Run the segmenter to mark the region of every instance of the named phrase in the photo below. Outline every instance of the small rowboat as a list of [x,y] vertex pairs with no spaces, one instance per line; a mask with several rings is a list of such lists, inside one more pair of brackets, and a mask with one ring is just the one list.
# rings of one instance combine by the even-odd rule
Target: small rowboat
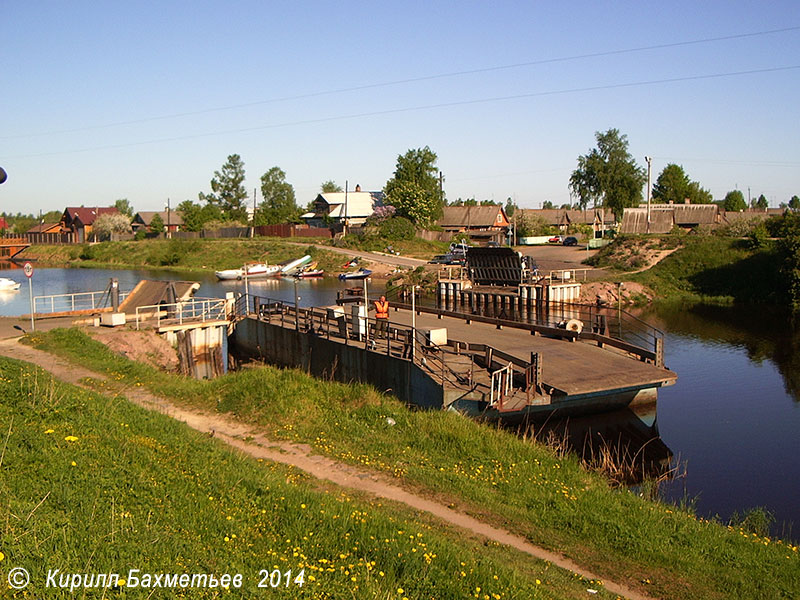
[[339,280],[355,280],[364,279],[371,275],[372,271],[368,269],[361,268],[357,271],[348,273],[343,273],[339,274]]

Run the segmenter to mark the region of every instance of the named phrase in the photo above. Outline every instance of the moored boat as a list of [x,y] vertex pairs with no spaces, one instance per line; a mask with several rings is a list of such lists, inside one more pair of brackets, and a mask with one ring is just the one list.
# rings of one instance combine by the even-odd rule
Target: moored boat
[[372,271],[368,269],[361,268],[357,271],[347,273],[343,273],[339,274],[339,280],[355,280],[364,279],[371,275]]
[[309,270],[303,271],[297,274],[296,277],[301,278],[307,278],[322,277],[324,274],[324,270],[320,269]]
[[311,255],[305,255],[298,259],[290,261],[281,267],[280,271],[282,275],[293,275],[298,271],[305,265],[311,261]]
[[13,291],[19,289],[21,285],[20,283],[12,279],[4,277],[0,277],[0,291]]
[[245,275],[249,278],[263,278],[277,276],[281,271],[280,265],[269,265],[262,263],[245,265],[241,268],[224,270],[215,272],[216,277],[220,280],[239,280],[244,279]]

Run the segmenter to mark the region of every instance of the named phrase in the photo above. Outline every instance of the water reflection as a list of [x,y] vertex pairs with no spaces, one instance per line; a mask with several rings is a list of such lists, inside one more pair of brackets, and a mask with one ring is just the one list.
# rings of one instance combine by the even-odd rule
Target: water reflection
[[672,461],[673,453],[660,438],[656,418],[656,404],[582,417],[553,420],[529,426],[526,433],[537,440],[560,450],[574,453],[589,467],[601,471],[618,485],[635,485],[647,480],[662,481],[671,477],[674,471]]
[[742,348],[753,363],[760,364],[765,360],[773,363],[782,376],[785,390],[796,402],[800,402],[800,318],[783,309],[767,306],[743,306],[723,307],[703,305],[689,306],[663,306],[643,312],[643,318],[672,333],[710,342]]

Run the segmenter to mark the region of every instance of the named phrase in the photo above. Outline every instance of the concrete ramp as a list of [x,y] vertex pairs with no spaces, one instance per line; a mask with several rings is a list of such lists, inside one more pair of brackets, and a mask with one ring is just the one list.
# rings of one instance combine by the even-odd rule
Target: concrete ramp
[[184,301],[192,297],[200,286],[199,282],[179,281],[164,281],[142,280],[135,287],[121,304],[118,311],[130,314],[135,313],[138,307],[158,305],[162,303],[169,304]]

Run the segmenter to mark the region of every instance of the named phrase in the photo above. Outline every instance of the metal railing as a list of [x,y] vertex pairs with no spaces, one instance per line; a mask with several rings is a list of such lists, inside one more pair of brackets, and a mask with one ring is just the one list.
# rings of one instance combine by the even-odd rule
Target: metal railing
[[[496,311],[489,307],[474,308],[468,313],[456,306],[452,310],[415,305],[418,312],[462,319],[467,322],[474,321],[496,324],[496,326],[522,329],[541,334],[573,340],[586,340],[615,347],[645,360],[650,360],[658,366],[663,366],[663,350],[664,332],[622,309],[592,304],[544,302],[529,309],[502,310]],[[572,319],[579,320],[584,328],[580,333],[563,327]],[[394,307],[410,310],[412,305],[394,301]]]
[[[35,296],[33,300],[35,314],[50,314],[66,312],[70,312],[94,310],[111,307],[111,299],[110,294],[108,289],[99,291]],[[131,292],[125,292],[119,291],[120,302]]]
[[180,325],[199,322],[228,320],[233,312],[232,303],[226,299],[212,298],[192,298],[181,302],[140,306],[136,308],[135,320],[137,329],[144,323],[155,321],[155,326],[158,328],[170,325]]
[[[259,319],[330,339],[337,339],[348,345],[362,346],[364,350],[411,361],[440,379],[443,385],[464,388],[474,388],[476,371],[491,368],[491,357],[487,368],[479,363],[483,356],[506,356],[501,352],[483,344],[473,353],[472,345],[454,340],[448,340],[447,346],[438,345],[427,339],[421,329],[414,329],[406,324],[351,313],[327,308],[304,308],[285,301],[263,297],[253,297],[252,302],[241,298],[237,300],[235,311],[237,316],[244,316],[245,307],[253,306],[255,315]],[[514,358],[523,374],[530,366],[527,362]]]

